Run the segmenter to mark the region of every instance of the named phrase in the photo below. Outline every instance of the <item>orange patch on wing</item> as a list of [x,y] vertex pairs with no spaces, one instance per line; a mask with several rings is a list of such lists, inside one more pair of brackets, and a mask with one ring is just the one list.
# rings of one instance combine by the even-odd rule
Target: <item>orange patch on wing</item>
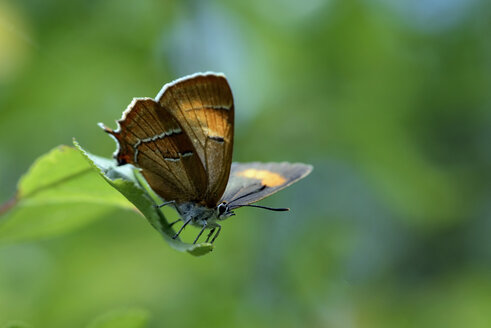
[[271,187],[275,187],[284,184],[286,181],[286,179],[277,173],[265,170],[248,169],[238,173],[239,176],[243,176],[249,178],[260,180],[262,184]]

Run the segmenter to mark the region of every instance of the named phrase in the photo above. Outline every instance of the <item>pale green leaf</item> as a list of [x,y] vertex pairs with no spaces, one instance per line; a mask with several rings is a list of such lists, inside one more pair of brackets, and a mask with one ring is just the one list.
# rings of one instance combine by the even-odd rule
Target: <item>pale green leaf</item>
[[12,242],[45,237],[67,232],[84,225],[116,207],[132,209],[132,204],[102,181],[76,149],[66,146],[59,146],[36,160],[28,171],[20,180],[15,198],[0,210],[0,242]]
[[155,207],[163,201],[153,192],[137,169],[130,165],[117,166],[115,161],[87,153],[75,142],[76,147],[60,146],[36,160],[29,170],[20,180],[16,197],[10,202],[0,208],[0,242],[13,242],[40,238],[65,233],[106,215],[115,208],[131,209],[142,214],[173,248],[198,256],[209,253],[214,247],[208,243],[195,245],[184,243],[178,239],[174,240],[175,231],[171,228],[161,210]]

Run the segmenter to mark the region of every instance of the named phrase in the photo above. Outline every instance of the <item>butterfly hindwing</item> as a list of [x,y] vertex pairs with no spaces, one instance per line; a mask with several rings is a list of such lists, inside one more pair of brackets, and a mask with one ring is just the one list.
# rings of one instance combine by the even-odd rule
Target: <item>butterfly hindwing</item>
[[232,92],[224,75],[211,73],[204,73],[186,77],[165,85],[156,100],[176,118],[193,144],[206,172],[208,187],[202,198],[207,206],[212,207],[216,206],[225,190],[229,176],[232,158],[234,125],[234,106]]
[[188,201],[199,200],[206,190],[207,182],[206,173],[199,157],[191,141],[180,124],[169,112],[153,99],[147,98],[135,98],[123,115],[122,119],[118,122],[119,128],[115,131],[103,126],[104,130],[113,136],[117,141],[119,146],[115,156],[120,165],[129,163],[142,169],[142,173],[153,190],[165,200]]
[[226,201],[231,209],[256,202],[290,185],[308,175],[312,170],[312,166],[299,163],[290,163],[286,162],[278,163],[264,163],[255,162],[251,163],[233,163],[228,184],[221,201]]

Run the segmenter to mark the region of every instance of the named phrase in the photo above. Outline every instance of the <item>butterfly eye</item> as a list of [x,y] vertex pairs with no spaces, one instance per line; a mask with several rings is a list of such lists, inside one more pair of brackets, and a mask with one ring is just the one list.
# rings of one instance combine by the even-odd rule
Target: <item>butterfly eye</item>
[[217,208],[219,216],[223,215],[226,212],[227,208],[227,207],[226,203],[222,203],[220,204],[219,204]]

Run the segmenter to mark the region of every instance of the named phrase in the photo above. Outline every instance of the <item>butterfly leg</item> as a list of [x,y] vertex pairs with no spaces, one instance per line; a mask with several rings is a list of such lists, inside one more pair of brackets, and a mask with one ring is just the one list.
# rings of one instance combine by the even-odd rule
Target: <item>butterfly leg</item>
[[168,227],[171,227],[176,223],[182,220],[180,219],[178,219],[168,224]]
[[169,204],[174,203],[175,205],[175,200],[171,200],[173,201],[168,201],[163,203],[159,205],[155,205],[156,208],[161,208]]
[[213,234],[215,232],[216,228],[212,228],[209,233],[205,242],[207,243],[208,242],[210,238]]
[[218,236],[221,230],[221,225],[218,225],[217,223],[218,228],[217,232],[213,238],[211,242],[213,245],[213,243]]
[[192,220],[192,218],[189,218],[189,219],[185,221],[185,222],[178,232],[171,238],[176,239],[183,230]]
[[195,243],[197,242],[199,238],[202,234],[207,226],[207,225],[206,221],[203,222],[205,222],[201,230],[196,238],[193,243],[193,244],[197,244]]

